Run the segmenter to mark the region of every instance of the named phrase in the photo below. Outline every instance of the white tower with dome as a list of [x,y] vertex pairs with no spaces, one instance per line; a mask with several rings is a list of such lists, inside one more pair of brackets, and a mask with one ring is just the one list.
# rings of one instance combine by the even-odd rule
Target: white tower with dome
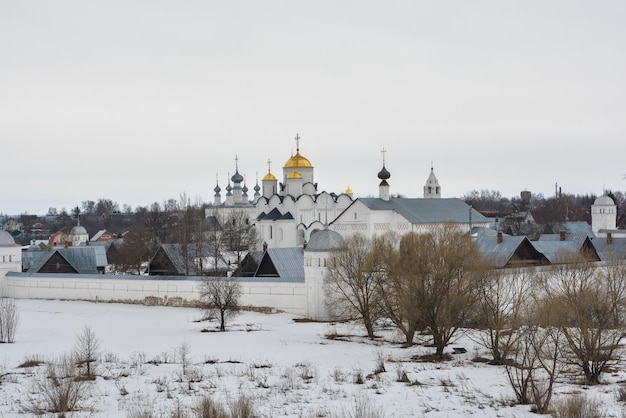
[[597,236],[606,236],[606,233],[598,232],[602,230],[616,230],[617,214],[617,206],[611,197],[604,195],[596,199],[591,207],[592,227],[593,233]]
[[71,246],[76,247],[80,246],[83,242],[86,244],[89,240],[89,235],[87,231],[84,227],[80,225],[80,220],[78,217],[77,225],[73,227],[70,231],[69,235],[69,239]]

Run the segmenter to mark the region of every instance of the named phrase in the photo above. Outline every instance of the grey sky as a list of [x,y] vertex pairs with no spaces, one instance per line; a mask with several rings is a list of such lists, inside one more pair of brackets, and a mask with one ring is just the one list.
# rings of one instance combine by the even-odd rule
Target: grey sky
[[45,213],[50,206],[71,208],[86,200],[106,198],[135,207],[185,194],[211,202],[217,173],[222,188],[238,154],[240,172],[247,176],[249,189],[265,174],[269,157],[276,177],[294,149],[296,132],[301,135],[301,153],[312,161],[320,190],[342,192],[350,185],[356,196],[376,195],[382,147],[386,147],[391,192],[420,198],[432,160],[445,197],[457,197],[472,189],[496,189],[509,198],[524,189],[551,196],[556,181],[565,192],[601,194],[603,187],[624,191],[626,168],[626,3],[622,1],[308,1],[106,1],[0,1],[0,135],[2,139],[0,213]]

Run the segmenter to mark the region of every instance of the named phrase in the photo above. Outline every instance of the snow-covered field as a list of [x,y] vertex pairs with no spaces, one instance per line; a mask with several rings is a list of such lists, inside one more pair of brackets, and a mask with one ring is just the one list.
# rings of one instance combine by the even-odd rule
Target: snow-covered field
[[[257,416],[327,417],[358,416],[358,407],[362,406],[374,416],[404,417],[409,416],[447,417],[476,416],[511,417],[535,416],[528,406],[512,406],[513,395],[504,368],[471,361],[478,356],[487,354],[465,336],[453,345],[467,348],[467,354],[453,355],[452,360],[440,363],[425,363],[412,360],[414,356],[433,351],[424,347],[403,348],[393,341],[401,339],[391,330],[379,333],[385,340],[371,341],[363,337],[363,330],[357,325],[296,322],[292,315],[243,312],[231,321],[225,333],[213,332],[216,323],[198,321],[202,313],[195,309],[61,301],[17,300],[20,322],[14,344],[0,344],[0,417],[23,415],[39,396],[36,383],[45,380],[46,366],[19,367],[30,360],[49,362],[74,348],[77,337],[87,325],[101,342],[96,381],[83,382],[84,407],[89,410],[72,416],[151,416],[155,417],[192,416],[191,410],[202,397],[209,396],[226,406],[243,395],[252,401]],[[579,393],[597,402],[605,416],[622,416],[623,405],[616,398],[625,373],[620,367],[605,378],[612,383],[591,387],[576,385],[565,379],[556,387],[555,401]]]

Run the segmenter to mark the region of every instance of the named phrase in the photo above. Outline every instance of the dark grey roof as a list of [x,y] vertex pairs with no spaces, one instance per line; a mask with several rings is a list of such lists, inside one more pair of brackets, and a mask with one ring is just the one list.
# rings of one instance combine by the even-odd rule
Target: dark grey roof
[[286,214],[281,214],[280,212],[277,208],[273,208],[269,213],[265,214],[266,213],[261,213],[257,218],[257,220],[270,220],[274,221],[277,220],[294,220],[293,215],[289,212],[284,213]]
[[[580,249],[588,237],[587,233],[565,233],[564,241],[570,241],[575,243]],[[537,241],[546,242],[550,242],[561,241],[561,234],[542,234]]]
[[524,236],[511,236],[504,234],[502,236],[502,242],[498,243],[497,237],[484,235],[473,238],[474,241],[477,246],[480,253],[488,260],[492,262],[495,267],[504,267],[511,259],[524,240],[529,240]]
[[95,254],[97,267],[105,267],[109,264],[107,257],[106,252],[109,246],[113,240],[109,241],[103,242],[89,242],[89,246],[88,244],[83,242],[80,246],[76,247],[68,247],[67,250],[72,250],[78,248],[90,248]]
[[413,224],[446,223],[444,222],[465,223],[469,223],[469,214],[471,209],[471,216],[472,222],[479,223],[489,223],[487,218],[461,200],[456,198],[443,198],[439,199],[425,198],[393,198],[387,201],[379,198],[359,198],[355,201],[360,201],[364,204],[371,210],[389,210],[397,212]]
[[591,241],[596,250],[599,256],[602,261],[609,261],[617,259],[622,259],[626,258],[626,238],[612,238],[611,242],[609,243],[606,238],[596,238]]
[[316,232],[311,236],[309,241],[306,247],[306,251],[319,252],[330,251],[338,249],[343,245],[343,239],[341,235],[335,231],[325,229]]
[[22,253],[22,269],[26,271],[28,270],[43,257],[49,258],[49,251],[27,251]]
[[34,261],[29,270],[33,272],[38,272],[48,261],[55,253],[59,254],[80,274],[98,274],[97,265],[97,260],[95,248],[104,248],[102,247],[71,247],[67,248],[58,248],[48,252],[45,255]]
[[[471,231],[469,233],[470,236],[475,237],[497,237],[498,232],[495,230],[491,228],[487,227],[472,227]],[[507,234],[503,234],[504,237]]]
[[593,237],[594,236],[591,225],[586,222],[582,221],[578,221],[574,222],[568,222],[562,223],[562,227],[572,234],[584,234],[588,236]]
[[291,247],[289,248],[269,248],[266,252],[266,256],[270,257],[271,260],[280,278],[285,278],[300,279],[304,282],[304,256],[302,247]]
[[576,242],[572,241],[535,241],[531,244],[541,253],[552,263],[559,261],[559,257],[565,254],[569,253],[574,254],[578,254],[580,250],[580,246]]

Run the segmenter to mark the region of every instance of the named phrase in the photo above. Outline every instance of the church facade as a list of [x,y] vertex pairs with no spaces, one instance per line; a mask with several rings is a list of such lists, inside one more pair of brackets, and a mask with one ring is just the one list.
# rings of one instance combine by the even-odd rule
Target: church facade
[[378,172],[379,194],[378,198],[354,198],[350,189],[340,193],[319,191],[315,178],[315,169],[311,161],[302,154],[300,148],[300,136],[296,135],[296,153],[291,155],[282,167],[282,181],[272,172],[271,161],[267,161],[268,169],[259,186],[258,181],[254,188],[256,194],[250,199],[247,194],[247,188],[236,161],[235,174],[229,180],[226,189],[226,199],[222,200],[220,186],[216,185],[213,209],[228,210],[245,210],[258,232],[261,242],[269,248],[305,247],[313,235],[327,227],[343,236],[348,236],[354,233],[362,233],[370,237],[377,234],[391,231],[401,234],[409,232],[425,233],[445,223],[456,223],[462,231],[468,231],[473,227],[487,227],[489,223],[487,219],[460,199],[452,198],[442,198],[441,187],[432,167],[423,189],[423,197],[409,198],[391,197],[389,181],[391,174],[385,166],[385,149],[382,150],[382,169]]

